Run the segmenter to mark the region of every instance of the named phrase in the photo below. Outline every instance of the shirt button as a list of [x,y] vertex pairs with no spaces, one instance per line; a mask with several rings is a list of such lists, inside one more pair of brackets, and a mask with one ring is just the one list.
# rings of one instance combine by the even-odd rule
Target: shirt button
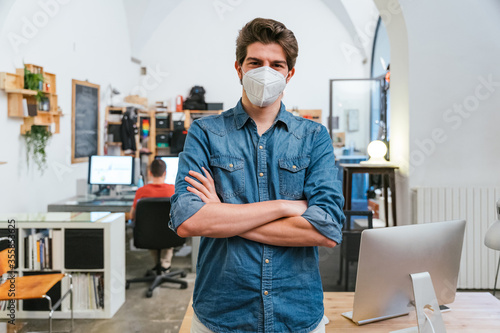
[[263,148],[262,144],[260,147],[259,145],[259,149],[263,149]]
[[298,168],[294,165],[291,167],[294,169]]
[[229,164],[229,167],[232,168],[233,166],[233,164]]
[[260,177],[264,177],[262,176],[265,174],[261,173],[259,175]]
[[264,295],[268,295],[268,291],[264,291]]
[[266,264],[269,263],[269,259],[265,259],[265,262]]

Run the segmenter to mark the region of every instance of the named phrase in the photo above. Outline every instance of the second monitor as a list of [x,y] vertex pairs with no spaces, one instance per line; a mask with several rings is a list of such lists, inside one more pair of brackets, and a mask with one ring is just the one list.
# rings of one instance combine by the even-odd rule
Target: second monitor
[[165,183],[175,185],[176,175],[177,177],[178,165],[179,157],[177,156],[155,156],[155,159],[160,159],[164,161],[166,165],[166,176]]

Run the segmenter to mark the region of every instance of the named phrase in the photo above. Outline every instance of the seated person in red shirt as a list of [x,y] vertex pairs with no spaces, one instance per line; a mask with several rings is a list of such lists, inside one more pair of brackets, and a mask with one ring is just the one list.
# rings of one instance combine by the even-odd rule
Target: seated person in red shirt
[[[140,198],[155,197],[171,197],[175,192],[175,186],[170,184],[165,184],[166,172],[166,165],[164,161],[158,159],[152,162],[148,171],[148,179],[150,182],[146,185],[138,189],[136,192],[133,204],[130,213],[131,219],[135,221],[135,213],[137,202]],[[162,271],[166,272],[170,269],[172,257],[173,257],[173,248],[161,249],[161,261]],[[156,263],[157,254],[157,250],[150,250],[150,251]],[[165,212],[166,220],[166,224],[168,221],[168,216],[169,212]]]

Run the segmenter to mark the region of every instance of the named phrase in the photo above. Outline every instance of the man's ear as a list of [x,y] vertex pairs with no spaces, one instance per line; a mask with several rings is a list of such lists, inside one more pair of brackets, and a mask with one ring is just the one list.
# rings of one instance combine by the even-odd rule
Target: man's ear
[[238,76],[240,80],[241,83],[242,80],[242,75],[243,77],[241,66],[238,62],[239,61],[235,61],[235,65],[234,65],[237,72]]
[[295,68],[292,68],[289,72],[286,79],[286,83],[288,84],[288,83],[293,76],[295,72]]

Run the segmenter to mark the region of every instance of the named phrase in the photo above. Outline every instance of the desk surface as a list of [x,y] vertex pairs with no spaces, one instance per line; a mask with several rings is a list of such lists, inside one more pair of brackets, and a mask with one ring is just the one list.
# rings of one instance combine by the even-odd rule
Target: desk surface
[[390,170],[395,169],[399,169],[399,167],[395,165],[391,164],[366,164],[346,163],[340,163],[339,166],[343,168],[356,169],[388,169]]
[[[454,303],[450,305],[451,311],[442,314],[446,326],[447,332],[473,333],[482,332],[500,332],[500,301],[489,293],[463,292],[465,293],[457,293],[456,299]],[[326,327],[326,332],[375,332],[386,333],[390,331],[417,326],[417,324],[414,310],[409,315],[369,324],[362,326],[358,326],[348,319],[341,316],[341,313],[351,311],[353,306],[354,292],[324,292],[325,315],[329,318],[330,322]],[[180,329],[179,333],[189,333],[190,331],[193,310],[190,302]]]
[[123,212],[129,212],[133,203],[133,196],[125,196],[114,198],[97,197],[93,196],[88,197],[84,196],[77,196],[54,203],[49,204],[47,208],[48,212],[93,212],[100,211]]

